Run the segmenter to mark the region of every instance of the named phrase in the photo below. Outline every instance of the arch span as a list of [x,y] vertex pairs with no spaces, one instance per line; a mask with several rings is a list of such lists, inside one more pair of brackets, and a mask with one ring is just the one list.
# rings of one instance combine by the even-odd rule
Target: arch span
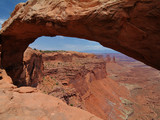
[[160,0],[28,0],[28,2],[18,4],[15,9],[12,13],[10,18],[3,24],[0,32],[1,36],[2,46],[2,62],[3,68],[5,68],[8,74],[12,77],[15,85],[21,72],[23,64],[22,59],[23,53],[30,43],[31,43],[37,38],[41,36],[53,36],[60,35],[72,37],[77,37],[95,41],[97,41],[104,46],[114,49],[143,62],[155,68],[160,69],[160,57],[159,53],[160,49]]

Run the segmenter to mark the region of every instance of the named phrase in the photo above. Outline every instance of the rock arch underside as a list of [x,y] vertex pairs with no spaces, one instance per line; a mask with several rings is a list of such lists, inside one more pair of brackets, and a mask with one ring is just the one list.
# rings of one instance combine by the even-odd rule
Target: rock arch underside
[[41,36],[53,36],[60,35],[65,36],[82,38],[98,42],[105,46],[121,52],[157,69],[160,69],[160,5],[160,0],[94,0],[29,0],[25,3],[21,3],[17,5],[12,13],[10,18],[3,24],[0,33],[0,42],[2,46],[2,66],[13,79],[14,85],[19,83],[18,79],[23,68],[23,54],[28,45],[36,39]]

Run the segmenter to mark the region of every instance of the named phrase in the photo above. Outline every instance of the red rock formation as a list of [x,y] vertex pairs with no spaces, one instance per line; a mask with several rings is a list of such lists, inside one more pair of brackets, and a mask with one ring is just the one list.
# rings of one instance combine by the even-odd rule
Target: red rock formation
[[16,120],[23,120],[27,119],[32,120],[101,120],[101,119],[86,111],[73,107],[67,105],[59,99],[52,96],[47,95],[42,93],[35,88],[27,87],[22,87],[18,88],[12,84],[6,82],[5,78],[1,80],[0,81],[0,113],[1,111],[0,118],[1,120],[5,120],[9,119]]
[[107,55],[106,60],[107,63],[111,62],[111,58],[110,55]]
[[43,70],[43,66],[42,55],[39,51],[34,50],[30,48],[29,49],[28,47],[24,53],[23,61],[24,65],[23,70],[20,76],[19,80],[19,84],[16,85],[34,86],[37,86],[40,81],[41,78],[43,74],[42,75]]
[[12,13],[10,18],[3,24],[0,34],[2,43],[2,64],[5,69],[9,75],[13,78],[15,84],[20,75],[23,68],[23,53],[30,43],[40,36],[52,36],[61,35],[66,36],[83,38],[99,42],[104,46],[109,47],[121,52],[145,63],[158,69],[160,69],[160,58],[159,54],[160,48],[159,46],[160,42],[160,10],[159,12],[160,4],[159,0],[94,0],[93,1],[89,0],[79,0],[75,1],[71,0],[30,0],[25,3],[21,3],[17,5]]
[[7,83],[12,84],[12,79],[9,77],[4,69],[0,69],[0,80],[2,80]]
[[[23,85],[28,86],[35,86],[33,87],[37,86],[37,84],[41,81],[39,81],[41,78],[43,74],[42,75],[43,69],[43,64],[42,57],[42,53],[41,53],[38,51],[32,49],[28,47],[24,53],[23,62],[23,67],[22,71],[19,72],[21,73],[19,78],[17,82],[19,83],[13,83],[19,86]],[[1,63],[1,57],[0,58],[0,63]],[[1,64],[0,64],[0,67],[2,67]],[[0,45],[0,51],[1,49],[1,47]],[[0,52],[0,56],[1,55],[1,51]]]
[[115,63],[116,63],[116,59],[115,56],[112,57],[109,55],[106,56],[106,62],[108,63],[112,63],[110,62]]
[[159,120],[160,116],[160,91],[159,93],[160,87],[160,72],[157,70],[145,65],[142,63],[125,56],[121,54],[116,54],[117,62],[117,64],[113,63],[110,63],[106,64],[106,65],[108,76],[109,77],[113,80],[126,87],[130,92],[130,98],[132,99],[133,105],[129,105],[128,103],[128,106],[131,106],[134,112],[129,116],[128,120],[144,120],[142,119],[149,120]]
[[0,69],[2,67],[1,64],[1,43],[0,46]]
[[[48,58],[47,56],[48,54],[50,58],[55,58],[56,56],[60,56],[56,59],[48,60],[49,59],[44,59],[44,76],[45,75],[42,81],[38,86],[38,88],[42,91],[46,93],[57,97],[61,99],[67,103],[67,104],[75,106],[81,108],[90,112],[103,119],[107,120],[113,118],[119,120],[123,118],[127,118],[130,113],[132,113],[132,111],[131,111],[127,113],[123,112],[124,111],[128,110],[128,112],[130,108],[126,108],[121,99],[128,99],[128,92],[125,88],[120,86],[115,82],[107,77],[106,68],[106,62],[102,59],[95,56],[91,54],[87,54],[75,52],[54,52],[49,54],[47,53],[43,54],[43,58]],[[63,60],[58,58],[62,58],[62,57],[66,58]],[[71,58],[68,62],[68,57]]]
[[79,58],[85,58],[85,57],[89,58],[96,57],[96,56],[92,54],[82,53],[80,54],[79,52],[71,51],[56,51],[58,52],[54,51],[56,52],[51,52],[51,51],[48,53],[46,53],[42,51],[44,53],[43,56],[43,60],[46,61],[59,61],[68,62],[72,62],[72,59],[76,58],[74,57]]
[[113,56],[112,61],[114,63],[116,63],[116,58],[117,57]]

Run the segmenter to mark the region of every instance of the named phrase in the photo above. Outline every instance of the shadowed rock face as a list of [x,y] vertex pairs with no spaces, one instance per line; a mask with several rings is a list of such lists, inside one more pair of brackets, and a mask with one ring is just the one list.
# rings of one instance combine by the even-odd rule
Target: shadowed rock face
[[[1,55],[1,43],[0,45],[0,57]],[[1,56],[0,58],[0,69],[1,67]]]
[[40,36],[53,36],[60,35],[74,37],[84,38],[90,40],[96,41],[102,44],[103,46],[108,47],[121,52],[145,63],[155,68],[160,69],[160,58],[159,54],[160,48],[160,1],[158,0],[95,0],[40,0],[30,0],[25,3],[21,3],[17,5],[12,13],[10,18],[4,23],[0,32],[2,44],[2,62],[3,68],[5,68],[7,72],[13,79],[15,82],[19,77],[23,68],[23,53],[30,43]]
[[40,81],[41,78],[43,74],[42,72],[43,70],[43,66],[42,55],[39,51],[35,50],[32,49],[28,47],[25,51],[24,54],[23,61],[24,65],[23,67],[23,71],[20,76],[19,80],[17,80],[17,84],[15,83],[16,85],[20,86],[24,85],[22,86],[30,86],[34,87],[37,86]]

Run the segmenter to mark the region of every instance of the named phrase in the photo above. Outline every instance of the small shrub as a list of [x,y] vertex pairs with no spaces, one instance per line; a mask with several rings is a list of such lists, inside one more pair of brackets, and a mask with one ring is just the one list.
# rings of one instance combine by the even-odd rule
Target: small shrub
[[70,104],[70,106],[73,106],[73,104]]

